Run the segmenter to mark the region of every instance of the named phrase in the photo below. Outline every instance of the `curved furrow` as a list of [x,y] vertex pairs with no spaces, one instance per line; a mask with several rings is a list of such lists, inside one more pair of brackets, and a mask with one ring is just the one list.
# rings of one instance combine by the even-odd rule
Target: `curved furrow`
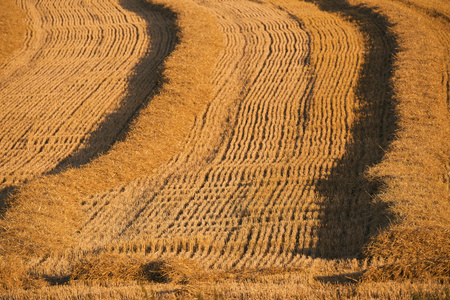
[[[21,183],[34,177],[53,170],[73,155],[72,164],[84,163],[98,151],[106,149],[155,86],[157,81],[157,71],[163,60],[173,48],[175,38],[169,21],[160,12],[148,10],[141,1],[130,1],[125,8],[118,0],[100,1],[46,1],[18,0],[18,4],[29,13],[30,23],[33,27],[30,45],[0,73],[0,117],[2,130],[0,134],[0,189]],[[132,96],[130,80],[139,62],[144,62],[148,71],[141,91]],[[112,113],[121,115],[110,129],[101,127]],[[106,132],[101,136],[95,135],[102,130]]]

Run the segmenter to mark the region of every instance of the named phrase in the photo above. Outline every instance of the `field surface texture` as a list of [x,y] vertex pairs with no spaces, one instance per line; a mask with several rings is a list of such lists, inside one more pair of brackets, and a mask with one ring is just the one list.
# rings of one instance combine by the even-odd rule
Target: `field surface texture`
[[[305,30],[301,22],[282,10],[248,1],[227,1],[205,3],[217,17],[226,38],[226,49],[219,61],[214,83],[217,87],[217,95],[202,118],[197,120],[184,151],[162,170],[159,176],[143,180],[131,187],[94,198],[88,212],[91,216],[81,231],[82,238],[95,249],[110,242],[134,240],[148,242],[147,248],[154,251],[183,252],[194,257],[199,256],[210,267],[257,267],[295,263],[301,254],[316,254],[323,198],[317,188],[344,153],[354,115],[352,111],[355,100],[352,91],[356,85],[361,54],[358,32],[340,20],[331,18],[326,30],[311,33]],[[334,56],[323,60],[311,56],[312,34],[324,35],[323,42],[337,48]],[[356,238],[363,239],[367,224],[359,224],[363,233]],[[323,72],[319,78],[314,72]],[[312,13],[321,14],[313,9]]]
[[[144,99],[151,93],[156,83],[156,70],[173,45],[173,39],[169,33],[169,25],[160,14],[148,9],[148,5],[140,1],[77,1],[67,2],[39,1],[19,1],[19,5],[27,13],[30,29],[23,49],[10,62],[3,66],[0,76],[1,121],[0,146],[0,190],[19,184],[36,176],[52,171],[64,163],[78,164],[85,162],[96,153],[107,148],[113,141]],[[145,63],[145,78],[132,79],[137,62]],[[140,89],[129,90],[131,80],[140,80]]]
[[305,297],[309,299],[343,298],[347,299],[449,297],[450,265],[450,95],[450,5],[444,0],[253,0],[59,0],[15,0],[26,14],[25,41],[0,67],[0,295],[9,298],[161,298],[194,297],[264,299]]

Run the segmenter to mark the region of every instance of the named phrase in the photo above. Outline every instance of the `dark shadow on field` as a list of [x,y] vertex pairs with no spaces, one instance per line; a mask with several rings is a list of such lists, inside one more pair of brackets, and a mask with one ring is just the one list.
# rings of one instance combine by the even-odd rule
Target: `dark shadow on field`
[[45,275],[41,277],[51,286],[56,286],[61,285],[68,284],[70,280],[70,275],[62,276],[47,276]]
[[10,186],[0,189],[0,217],[1,219],[4,213],[5,213],[9,206],[8,202],[7,200],[15,193],[16,189],[17,188],[13,186]]
[[385,150],[389,148],[397,128],[396,102],[393,96],[392,79],[394,68],[394,59],[398,49],[395,35],[391,31],[389,22],[386,17],[378,13],[375,9],[363,6],[354,6],[343,0],[305,0],[317,4],[324,12],[337,13],[357,25],[366,38],[366,51],[360,77],[358,81],[357,93],[361,106],[357,113],[358,117],[350,133],[354,138],[346,147],[346,151],[344,155],[333,169],[328,177],[319,181],[317,185],[317,191],[325,200],[321,218],[322,226],[319,230],[316,256],[327,258],[351,258],[361,256],[365,243],[382,228],[387,226],[390,218],[387,206],[373,200],[375,195],[381,192],[382,183],[371,180],[365,177],[365,171],[382,160]]
[[163,82],[162,74],[164,70],[164,62],[174,49],[179,40],[178,39],[179,28],[175,25],[176,14],[172,11],[162,5],[151,4],[145,0],[120,0],[119,3],[125,9],[138,15],[143,19],[147,21],[147,32],[150,37],[150,43],[146,54],[135,67],[132,74],[128,79],[128,87],[126,95],[120,104],[120,108],[106,117],[106,118],[96,131],[92,133],[84,142],[85,147],[79,150],[72,155],[61,162],[50,174],[60,173],[69,167],[78,167],[88,162],[103,153],[109,150],[117,142],[124,139],[129,131],[131,125],[138,116],[141,109],[151,102],[152,97],[157,94],[161,87]]

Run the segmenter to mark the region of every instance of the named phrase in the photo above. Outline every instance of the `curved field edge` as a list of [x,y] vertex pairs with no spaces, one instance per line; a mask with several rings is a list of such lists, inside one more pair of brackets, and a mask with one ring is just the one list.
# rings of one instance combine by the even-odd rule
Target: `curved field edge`
[[[385,127],[394,126],[395,134],[386,144],[373,145],[382,149],[384,156],[378,161],[373,161],[363,175],[371,182],[379,182],[382,188],[370,196],[375,206],[387,207],[386,215],[391,221],[384,229],[378,219],[374,225],[378,228],[379,234],[373,237],[369,243],[365,245],[365,256],[376,259],[364,276],[364,280],[417,279],[440,278],[448,281],[450,277],[450,218],[448,212],[450,208],[450,190],[449,169],[450,162],[449,83],[449,33],[448,6],[432,4],[428,8],[423,1],[389,0],[385,1],[355,0],[343,1],[311,0],[323,9],[354,21],[364,30],[365,26],[370,30],[375,30],[372,37],[368,30],[369,45],[376,56],[390,47],[394,50],[392,55],[388,86],[382,89],[384,93],[393,92],[385,109],[394,108],[394,124],[389,125],[389,120],[384,120],[379,124],[384,127],[382,134],[389,135]],[[364,112],[369,116],[378,112],[370,110],[379,108],[370,103],[377,100],[378,91],[369,89],[372,82],[379,80],[379,76],[374,76],[378,65],[369,63],[367,73],[361,76],[369,76],[362,88],[363,103],[370,106]],[[365,25],[365,20],[372,10],[377,18],[385,18],[387,26],[384,30],[377,20],[372,24]],[[374,37],[388,40],[371,46]],[[370,116],[364,125],[368,128],[374,124]],[[335,218],[335,211],[330,211],[331,218]],[[382,68],[389,68],[382,60]],[[396,40],[389,42],[389,35]],[[337,246],[342,243],[340,235]]]
[[[333,13],[337,13],[354,20],[359,24],[364,24],[364,20],[360,19],[359,8],[372,10],[389,22],[387,34],[394,35],[398,48],[393,56],[392,71],[389,86],[393,90],[392,99],[395,111],[395,135],[388,144],[378,146],[383,148],[384,156],[380,161],[366,170],[365,175],[369,181],[382,183],[382,188],[373,196],[373,202],[388,208],[387,215],[390,219],[390,225],[379,231],[365,247],[365,256],[376,260],[364,276],[364,280],[391,280],[440,278],[448,281],[450,277],[450,218],[448,212],[450,208],[450,142],[449,87],[449,58],[450,24],[448,16],[449,6],[438,1],[429,3],[419,0],[387,0],[383,1],[361,0],[338,1],[314,0],[312,2]],[[371,100],[370,93],[364,96],[369,104]],[[381,47],[374,52],[386,50]]]
[[[0,67],[18,51],[23,45],[25,39],[27,27],[24,20],[25,14],[14,2],[13,0],[5,0],[0,2]],[[0,210],[4,204],[3,202],[5,197],[0,191]]]
[[450,140],[449,92],[450,38],[450,22],[447,16],[450,5],[433,7],[431,2],[426,9],[419,5],[425,2],[418,0],[411,1],[395,0],[393,1],[363,1],[368,4],[377,7],[388,16],[398,37],[400,50],[396,58],[393,82],[395,94],[398,100],[397,109],[399,129],[393,142],[383,161],[369,170],[368,175],[383,181],[386,185],[384,191],[378,195],[378,199],[389,204],[392,213],[395,217],[390,227],[372,240],[367,246],[366,254],[386,263],[382,267],[370,269],[365,276],[367,279],[376,280],[423,278],[450,278],[450,217],[448,213],[450,209]]
[[26,32],[26,24],[24,21],[25,15],[23,11],[17,6],[13,0],[3,0],[0,4],[0,68],[3,63],[21,47],[25,38]]
[[80,223],[83,198],[123,185],[134,179],[150,174],[181,150],[197,115],[205,109],[212,97],[212,89],[209,83],[216,58],[222,46],[221,33],[217,31],[214,18],[206,11],[191,1],[156,0],[151,3],[164,5],[176,13],[176,24],[179,29],[179,43],[165,63],[163,78],[164,84],[158,94],[153,97],[149,105],[141,110],[125,139],[113,146],[111,150],[83,167],[69,169],[58,175],[45,176],[21,187],[8,202],[9,208],[0,221],[1,242],[0,253],[3,258],[0,267],[2,287],[19,284],[23,280],[18,276],[10,276],[12,272],[20,272],[21,258],[57,253],[72,246],[74,242],[73,237]]

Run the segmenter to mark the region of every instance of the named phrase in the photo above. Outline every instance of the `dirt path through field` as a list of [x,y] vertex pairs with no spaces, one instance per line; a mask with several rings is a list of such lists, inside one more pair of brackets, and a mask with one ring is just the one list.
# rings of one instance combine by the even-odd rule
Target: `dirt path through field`
[[86,162],[97,153],[108,148],[135,112],[154,90],[159,77],[158,68],[173,48],[176,41],[173,22],[167,14],[141,0],[124,1],[120,0],[93,1],[89,0],[61,1],[16,0],[18,4],[27,12],[30,29],[25,46],[10,62],[3,66],[0,75],[0,190],[19,184],[36,176],[53,170],[68,163],[78,165]]
[[356,28],[336,16],[322,12],[314,5],[302,2],[296,15],[284,11],[282,7],[251,1],[199,1],[216,15],[227,40],[227,48],[218,63],[216,78],[212,79],[217,88],[216,98],[194,128],[184,151],[155,177],[139,181],[110,193],[94,197],[87,206],[88,219],[80,234],[80,246],[86,250],[115,245],[123,250],[144,249],[145,253],[156,256],[183,253],[199,260],[206,266],[217,268],[295,265],[303,255],[317,255],[318,230],[323,212],[323,200],[316,190],[316,183],[329,175],[332,168],[343,155],[349,140],[357,103],[355,92],[363,56],[362,37]]

